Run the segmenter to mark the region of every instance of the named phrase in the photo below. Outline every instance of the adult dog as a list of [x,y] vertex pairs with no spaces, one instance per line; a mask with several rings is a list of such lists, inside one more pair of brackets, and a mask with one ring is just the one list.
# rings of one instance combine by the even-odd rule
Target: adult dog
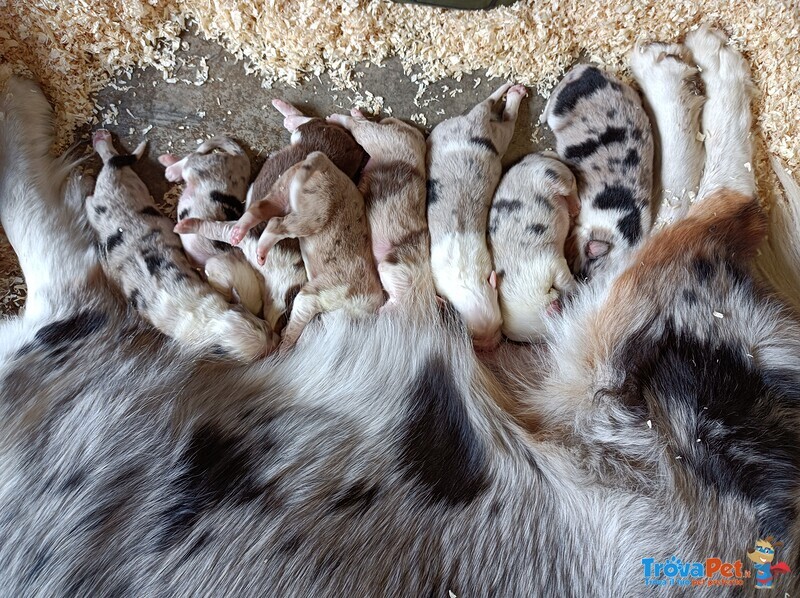
[[[309,328],[293,352],[245,367],[188,354],[145,324],[104,278],[83,217],[81,184],[66,161],[49,158],[51,108],[34,84],[12,80],[0,106],[0,218],[21,263],[30,292],[23,315],[3,322],[0,338],[0,594],[10,596],[156,596],[177,595],[346,596],[635,596],[679,576],[654,574],[642,563],[738,561],[767,533],[784,542],[780,558],[798,565],[798,470],[800,463],[800,327],[797,316],[765,284],[752,277],[749,263],[766,232],[750,169],[748,68],[717,32],[698,30],[681,46],[643,47],[636,72],[643,84],[661,140],[690,147],[703,122],[705,165],[682,151],[664,152],[663,167],[686,189],[699,186],[699,199],[669,226],[651,235],[603,285],[585,285],[554,326],[545,351],[519,350],[504,365],[501,354],[489,368],[477,360],[464,327],[434,307],[413,317],[391,311],[357,325],[333,313]],[[688,52],[701,67],[706,97],[701,116],[685,88]],[[717,596],[741,588],[702,586],[693,595]],[[795,575],[775,579],[779,591],[798,588]],[[743,574],[709,578],[755,587]]]

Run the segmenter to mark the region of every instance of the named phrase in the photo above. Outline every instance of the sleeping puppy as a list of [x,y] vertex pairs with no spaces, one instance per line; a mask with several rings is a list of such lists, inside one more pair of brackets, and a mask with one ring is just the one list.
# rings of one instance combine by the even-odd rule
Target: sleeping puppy
[[558,155],[575,171],[581,210],[568,243],[574,252],[573,269],[581,279],[589,279],[621,265],[620,256],[630,254],[628,250],[639,245],[650,230],[652,218],[651,209],[653,190],[653,141],[650,122],[637,93],[614,77],[591,65],[581,64],[569,71],[553,92],[542,116],[554,133]]

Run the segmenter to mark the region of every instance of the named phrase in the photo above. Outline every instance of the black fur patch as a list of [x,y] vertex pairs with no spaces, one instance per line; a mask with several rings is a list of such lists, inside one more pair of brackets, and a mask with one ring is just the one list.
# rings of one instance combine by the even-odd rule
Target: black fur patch
[[617,224],[617,228],[630,247],[638,243],[642,235],[642,230],[640,216],[638,210],[634,209],[618,220]]
[[492,208],[498,212],[514,212],[519,210],[524,206],[520,200],[502,199],[495,199],[492,204]]
[[614,209],[622,211],[631,211],[636,210],[636,205],[633,193],[630,188],[620,185],[606,185],[603,189],[593,200],[593,206],[598,209]]
[[429,178],[426,182],[427,205],[432,205],[436,203],[439,199],[438,194],[438,181]]
[[364,481],[360,481],[353,484],[352,486],[333,498],[332,510],[351,510],[360,514],[365,513],[371,506],[379,490],[376,485],[369,485]]
[[496,155],[498,154],[498,151],[493,143],[489,138],[483,137],[474,136],[469,139],[470,143],[472,143],[484,147],[492,153]]
[[549,212],[552,212],[554,208],[547,197],[543,195],[539,194],[534,194],[532,197],[533,201],[538,204]]
[[127,154],[123,155],[112,156],[107,162],[108,166],[115,168],[119,168],[131,166],[136,163],[138,159],[135,155],[131,154]]
[[99,206],[95,206],[94,210],[96,214],[101,215],[107,212],[107,208],[106,206],[98,205]]
[[409,476],[424,488],[426,496],[432,503],[445,503],[452,506],[471,503],[487,486],[486,455],[483,444],[470,423],[464,403],[446,361],[440,357],[431,357],[416,376],[410,388],[409,405],[403,440],[402,463]]
[[45,325],[37,331],[32,342],[25,345],[19,350],[18,355],[24,355],[39,347],[48,350],[62,350],[65,346],[90,336],[102,329],[107,323],[107,315],[101,311],[88,310],[80,312],[74,316]]
[[117,232],[109,236],[105,241],[104,245],[106,253],[110,253],[111,251],[122,243],[123,237],[123,230],[118,230]]
[[178,215],[178,219],[181,220],[185,219],[189,216],[190,212],[189,208],[184,208],[184,209],[180,211]]
[[171,266],[171,262],[162,255],[156,253],[148,252],[143,255],[145,265],[150,275],[154,275],[160,271]]
[[553,182],[557,182],[560,178],[558,173],[555,170],[548,168],[545,171],[545,176],[546,174],[547,178]]
[[547,229],[546,225],[539,223],[534,223],[527,226],[525,230],[531,234],[540,235],[544,233]]
[[792,497],[796,494],[800,477],[800,442],[788,413],[796,411],[800,405],[800,377],[789,372],[774,370],[759,371],[754,361],[746,356],[741,348],[728,345],[715,340],[702,341],[690,333],[668,326],[660,340],[633,340],[634,346],[623,349],[627,363],[619,362],[632,384],[628,391],[637,396],[657,396],[661,402],[658,412],[675,416],[663,426],[680,427],[680,432],[671,435],[682,461],[701,481],[723,494],[739,495],[752,503],[760,515],[760,533],[785,534],[796,515]]
[[144,307],[144,303],[141,298],[141,294],[138,289],[134,289],[128,297],[128,302],[134,309],[139,310]]
[[[205,512],[222,505],[233,506],[249,503],[259,498],[267,498],[267,504],[270,498],[264,495],[271,490],[270,484],[259,484],[256,479],[254,465],[255,455],[243,446],[243,438],[227,435],[209,425],[204,425],[195,431],[181,459],[184,465],[184,471],[175,482],[173,491],[164,497],[173,503],[161,514],[159,545],[163,550],[169,548],[182,540]],[[262,440],[259,444],[259,450],[263,455],[272,449],[272,442]]]
[[568,112],[573,110],[581,99],[590,97],[598,91],[606,87],[609,82],[605,75],[598,69],[594,67],[590,67],[585,70],[579,78],[564,86],[556,100],[554,111],[555,116],[561,116]]
[[147,216],[161,217],[162,215],[155,206],[148,206],[140,210],[140,214]]
[[716,265],[709,260],[701,257],[697,257],[692,262],[692,268],[699,282],[703,284],[709,282],[716,272]]
[[243,215],[243,204],[234,196],[216,191],[211,191],[210,196],[211,200],[221,205],[224,213],[227,220],[237,220]]
[[698,298],[696,292],[688,289],[684,289],[682,293],[683,299],[690,305],[694,305],[698,302]]
[[623,128],[609,127],[596,139],[590,139],[580,144],[566,147],[564,157],[569,160],[580,161],[592,155],[601,147],[614,143],[623,143],[627,138],[627,131]]
[[622,164],[624,168],[633,168],[637,167],[640,163],[640,157],[638,153],[635,149],[631,148],[626,155],[625,159],[623,160]]

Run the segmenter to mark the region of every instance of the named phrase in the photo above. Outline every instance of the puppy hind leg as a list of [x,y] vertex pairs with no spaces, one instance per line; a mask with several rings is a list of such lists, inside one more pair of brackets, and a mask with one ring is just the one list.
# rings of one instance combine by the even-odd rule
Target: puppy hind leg
[[280,352],[285,352],[294,347],[307,324],[311,322],[315,316],[322,312],[316,293],[305,288],[299,292],[295,298],[288,324],[284,330],[279,349]]
[[720,31],[701,28],[687,35],[686,45],[691,51],[696,64],[700,67],[707,99],[703,109],[702,120],[706,156],[705,167],[698,194],[699,201],[720,189],[728,189],[752,197],[755,191],[755,181],[752,169],[751,118],[750,106],[752,85],[748,66],[741,54],[727,44],[727,37]]
[[685,216],[691,201],[696,197],[703,169],[704,150],[700,135],[700,115],[703,99],[698,90],[699,72],[690,62],[690,54],[686,47],[678,44],[653,43],[636,46],[630,56],[630,65],[654,120],[654,127],[660,147],[660,177],[661,201],[656,216],[656,228],[671,223]]

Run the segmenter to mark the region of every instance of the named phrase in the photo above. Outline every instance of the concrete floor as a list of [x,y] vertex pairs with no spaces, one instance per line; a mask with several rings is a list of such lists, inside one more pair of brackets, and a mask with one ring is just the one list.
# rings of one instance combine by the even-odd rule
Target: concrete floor
[[[164,81],[163,74],[152,68],[137,70],[130,81],[120,80],[105,88],[98,96],[99,118],[125,149],[132,150],[143,138],[149,141],[146,157],[134,168],[146,183],[156,202],[173,218],[180,188],[164,180],[164,168],[157,163],[158,155],[169,152],[183,155],[193,150],[200,140],[221,132],[230,133],[242,143],[251,157],[254,176],[268,154],[289,143],[289,134],[282,126],[283,117],[271,105],[271,99],[279,97],[296,105],[308,115],[324,116],[336,112],[348,112],[359,97],[364,105],[376,104],[369,95],[383,98],[384,113],[415,123],[428,131],[437,123],[451,116],[461,114],[486,97],[504,81],[498,79],[488,80],[484,73],[476,73],[459,81],[445,79],[429,86],[418,96],[419,85],[405,74],[399,60],[391,60],[382,66],[366,65],[357,71],[358,92],[334,89],[328,76],[313,79],[294,88],[279,85],[264,90],[258,77],[246,74],[244,65],[215,43],[187,34],[177,57],[183,66],[174,73],[175,82]],[[532,92],[524,102],[514,137],[504,159],[506,164],[528,153],[550,147],[553,138],[545,125],[538,129],[538,119],[544,107],[544,99]],[[19,281],[21,276],[4,238],[0,234],[0,314],[14,314],[21,304],[24,290]],[[198,86],[194,81],[204,79],[203,57],[208,68],[207,79]],[[90,131],[99,125],[79,131],[86,142]],[[90,162],[96,169],[100,161]]]

